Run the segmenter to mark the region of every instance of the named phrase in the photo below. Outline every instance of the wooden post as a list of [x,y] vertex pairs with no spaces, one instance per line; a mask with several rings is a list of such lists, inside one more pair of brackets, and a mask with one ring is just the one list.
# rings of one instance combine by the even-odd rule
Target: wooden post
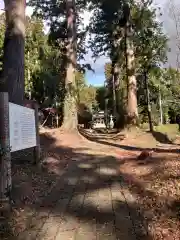
[[40,141],[39,130],[39,119],[38,110],[38,106],[36,102],[34,100],[33,107],[35,111],[35,119],[36,135],[36,146],[34,148],[34,164],[37,164],[39,162],[41,155]]
[[1,208],[0,210],[6,210],[5,208],[10,205],[10,197],[12,184],[11,173],[11,165],[10,140],[9,119],[9,102],[8,93],[6,92],[0,92],[0,204]]

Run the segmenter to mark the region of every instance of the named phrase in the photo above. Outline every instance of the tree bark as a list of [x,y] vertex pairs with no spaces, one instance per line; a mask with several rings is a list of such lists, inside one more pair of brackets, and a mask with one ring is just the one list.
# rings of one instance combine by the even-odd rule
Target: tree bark
[[25,0],[5,0],[6,24],[6,28],[4,44],[3,68],[3,69],[0,81],[0,85],[1,91],[9,92],[9,101],[18,104],[22,105],[24,98],[24,73],[25,69],[24,62],[24,53],[25,31]]
[[[114,123],[116,123],[118,119],[118,110],[117,112],[118,108],[117,109],[118,102],[116,102],[120,100],[121,99],[117,99],[117,93],[119,86],[119,69],[117,61],[117,56],[113,55],[112,60],[111,74],[112,76],[112,89],[113,105],[113,113]],[[115,42],[114,40],[114,48],[112,52],[114,53],[112,54],[115,54],[115,50],[117,46],[116,40]]]
[[68,40],[67,47],[67,66],[66,70],[65,89],[64,110],[64,116],[62,128],[65,130],[77,130],[77,126],[78,122],[77,117],[77,108],[76,97],[75,74],[77,57],[76,56],[77,52],[76,33],[76,17],[75,0],[66,0],[67,23],[67,31],[68,37],[67,35]]
[[149,94],[149,89],[147,76],[147,72],[145,70],[144,74],[145,86],[146,93],[145,97],[146,95],[146,100],[147,110],[148,116],[149,126],[150,132],[153,132],[154,129],[153,128],[152,116],[151,111],[150,99]]
[[159,104],[160,118],[160,124],[163,124],[163,112],[162,103],[161,90],[159,85]]
[[127,84],[127,93],[128,91],[127,98],[127,124],[132,125],[137,125],[138,123],[138,115],[137,96],[137,83],[135,73],[135,65],[134,48],[132,40],[131,41],[130,36],[132,33],[131,26],[127,23],[126,29],[125,32],[125,40],[126,48],[125,52],[126,58],[126,64]]
[[116,110],[117,105],[116,100],[116,92],[115,81],[115,77],[113,73],[112,78],[112,84],[113,88],[112,86],[113,96],[113,117],[116,118],[117,112],[117,108]]

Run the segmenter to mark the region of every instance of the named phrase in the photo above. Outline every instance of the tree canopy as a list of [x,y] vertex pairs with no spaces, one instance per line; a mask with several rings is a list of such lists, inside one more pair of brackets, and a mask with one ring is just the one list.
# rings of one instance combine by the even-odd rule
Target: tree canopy
[[[142,121],[147,113],[147,96],[146,92],[145,77],[148,77],[148,89],[150,94],[149,103],[153,109],[159,109],[159,98],[162,98],[163,114],[170,117],[169,113],[178,114],[179,90],[179,72],[172,68],[164,68],[163,64],[167,62],[168,43],[168,39],[163,30],[162,24],[157,18],[159,9],[152,7],[152,1],[148,0],[141,2],[133,1],[100,1],[92,0],[86,1],[82,0],[72,1],[70,7],[74,12],[73,33],[68,26],[68,11],[66,1],[63,1],[29,0],[28,5],[33,7],[34,11],[32,17],[26,17],[25,58],[25,96],[30,99],[36,99],[42,107],[54,106],[58,107],[62,115],[65,104],[67,93],[67,72],[68,56],[67,58],[68,44],[72,43],[74,54],[74,61],[71,67],[74,69],[69,76],[70,81],[74,81],[72,95],[76,102],[74,106],[83,104],[91,111],[98,108],[103,110],[107,107],[108,112],[114,114],[117,122],[117,126],[124,126],[128,123],[127,116],[131,114],[136,113],[139,119],[136,124]],[[105,83],[102,87],[98,88],[87,84],[85,79],[86,71],[91,70],[91,65],[87,62],[82,64],[82,62],[89,48],[92,53],[92,58],[96,60],[99,56],[106,55],[110,60],[104,65]],[[5,15],[2,14],[0,20],[1,24],[0,45],[0,55],[2,64],[5,23]],[[83,11],[92,11],[93,13],[88,26],[84,26],[82,15]],[[160,116],[158,110],[152,114],[157,121],[157,115]],[[47,34],[44,30],[44,22],[49,29]],[[72,111],[70,103],[66,111]],[[172,104],[173,99],[177,100]],[[163,120],[166,121],[165,115]]]

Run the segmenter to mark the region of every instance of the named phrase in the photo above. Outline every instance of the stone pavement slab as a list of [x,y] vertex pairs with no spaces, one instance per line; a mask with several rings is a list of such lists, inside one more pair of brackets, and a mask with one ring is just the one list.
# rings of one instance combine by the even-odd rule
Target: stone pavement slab
[[47,215],[44,219],[41,226],[37,229],[29,230],[29,238],[22,235],[20,239],[37,240],[101,240],[135,240],[137,236],[137,227],[139,232],[139,237],[142,233],[142,238],[137,239],[147,239],[145,233],[142,222],[138,217],[138,213],[136,198],[128,189],[128,187],[119,182],[121,178],[113,167],[107,164],[107,166],[103,160],[103,166],[99,163],[97,164],[95,160],[94,163],[88,164],[81,164],[82,169],[78,170],[78,167],[74,165],[69,169],[59,184],[55,188],[54,192],[51,193],[49,197],[52,197],[52,205]]

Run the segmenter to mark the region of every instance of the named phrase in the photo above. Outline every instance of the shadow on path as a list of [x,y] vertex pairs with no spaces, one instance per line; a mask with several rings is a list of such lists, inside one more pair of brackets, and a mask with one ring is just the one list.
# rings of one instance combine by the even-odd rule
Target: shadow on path
[[[39,240],[48,239],[59,239],[63,240],[76,239],[92,240],[95,239],[119,239],[123,240],[144,239],[154,239],[152,231],[148,230],[152,222],[153,214],[149,214],[150,207],[144,207],[141,203],[141,199],[146,199],[150,206],[154,201],[155,198],[158,203],[158,197],[155,192],[146,189],[142,182],[137,181],[133,174],[129,174],[122,171],[125,162],[117,159],[111,156],[105,156],[102,149],[102,154],[94,152],[86,146],[82,146],[79,148],[62,147],[55,143],[55,138],[44,135],[41,139],[44,152],[44,159],[38,167],[27,163],[21,164],[19,160],[13,163],[13,198],[15,203],[13,207],[17,212],[15,220],[13,217],[14,225],[9,224],[13,230],[8,237],[14,239],[35,239]],[[157,170],[154,166],[155,162],[149,162],[152,167],[152,173]],[[0,239],[7,239],[7,233]],[[129,159],[133,164],[134,159]],[[134,163],[141,164],[139,161]]]
[[152,134],[153,136],[156,140],[157,141],[160,143],[165,144],[173,144],[173,143],[168,137],[166,134],[156,131],[153,131]]
[[[87,133],[81,129],[79,130],[80,134],[81,134],[86,138],[91,141],[94,142],[108,146],[110,146],[114,147],[119,148],[130,151],[141,151],[146,150],[150,151],[153,150],[155,152],[159,152],[163,153],[164,152],[179,153],[180,151],[179,149],[171,148],[173,149],[167,148],[169,149],[165,148],[144,148],[131,146],[120,144],[118,144],[110,142],[97,138],[94,136]],[[167,142],[166,143],[167,145]]]

